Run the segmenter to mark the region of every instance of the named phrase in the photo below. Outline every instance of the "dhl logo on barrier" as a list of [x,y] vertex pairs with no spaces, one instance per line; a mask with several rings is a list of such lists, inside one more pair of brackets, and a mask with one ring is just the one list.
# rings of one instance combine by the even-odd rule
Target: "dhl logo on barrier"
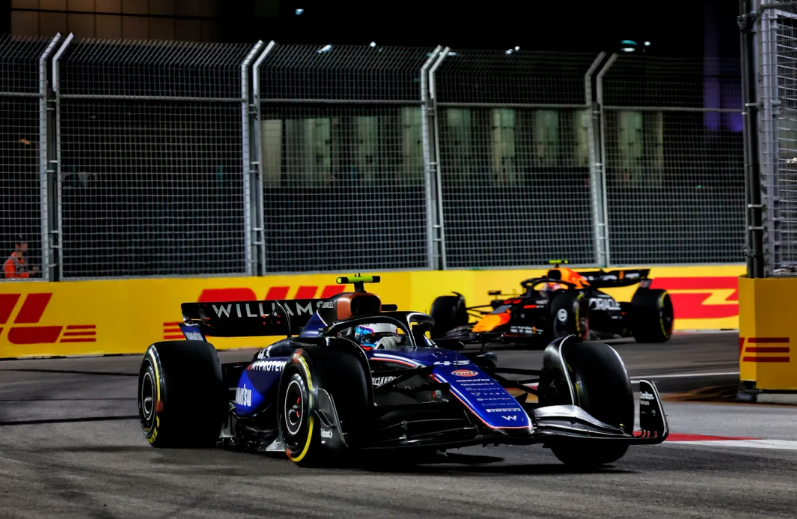
[[[236,288],[224,288],[204,289],[201,293],[197,301],[202,302],[247,301],[254,301],[258,299],[255,293],[251,288],[238,287]],[[266,295],[262,300],[311,299],[315,299],[320,287],[316,286],[299,286],[293,298],[289,298],[290,286],[274,286],[269,288]],[[318,298],[325,299],[343,292],[347,289],[344,285],[327,285],[323,287]]]
[[669,292],[673,305],[675,319],[715,319],[737,317],[739,313],[738,292],[738,278],[731,276],[717,276],[713,277],[666,277],[654,278],[650,288],[665,289]]
[[[7,341],[15,345],[38,344],[96,342],[96,325],[92,324],[80,325],[70,325],[44,326],[38,325],[52,298],[53,293],[31,293],[26,296],[7,333]],[[23,294],[0,294],[0,336],[17,306]]]
[[790,340],[788,337],[752,337],[747,339],[748,343],[756,346],[750,346],[744,347],[746,338],[740,337],[739,342],[740,357],[744,349],[744,354],[754,354],[749,356],[746,355],[742,357],[743,362],[764,363],[786,363],[790,362],[790,346],[757,346],[760,344],[789,344]]

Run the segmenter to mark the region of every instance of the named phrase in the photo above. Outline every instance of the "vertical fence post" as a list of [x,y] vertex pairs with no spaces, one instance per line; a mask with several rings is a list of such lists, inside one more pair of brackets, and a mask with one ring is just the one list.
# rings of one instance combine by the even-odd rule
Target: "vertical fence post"
[[444,60],[450,51],[450,47],[445,47],[429,71],[429,88],[430,110],[432,120],[432,132],[433,140],[432,145],[434,161],[430,165],[430,174],[435,190],[433,198],[437,220],[435,227],[438,231],[435,240],[438,244],[438,250],[437,255],[439,259],[437,270],[446,270],[447,266],[446,258],[445,235],[440,160],[439,137],[439,122],[437,116],[437,102],[435,76],[437,70]]
[[426,204],[428,268],[435,269],[435,249],[434,245],[435,231],[435,226],[439,224],[436,217],[432,183],[433,179],[431,172],[432,164],[432,144],[430,140],[430,121],[433,117],[434,109],[429,103],[428,70],[432,63],[437,58],[442,46],[438,46],[430,53],[429,57],[423,65],[420,72],[422,111],[422,143],[424,167],[424,177]]
[[59,77],[60,69],[59,60],[74,38],[74,34],[70,33],[52,59],[52,88],[55,98],[55,159],[50,163],[56,165],[54,170],[55,178],[54,184],[55,192],[51,199],[54,203],[52,209],[54,214],[50,221],[51,225],[50,234],[52,238],[51,249],[56,261],[51,265],[54,270],[54,280],[61,280],[63,276],[63,254],[62,225],[62,185],[61,122]]
[[40,176],[39,180],[40,196],[41,220],[41,275],[43,280],[51,280],[50,267],[51,246],[49,238],[49,215],[50,211],[49,196],[50,190],[49,186],[48,163],[50,150],[49,143],[50,135],[49,128],[48,95],[49,91],[47,77],[47,60],[61,37],[59,32],[51,41],[39,58],[39,160]]
[[603,78],[619,56],[615,52],[608,60],[597,75],[597,81],[596,94],[600,125],[600,179],[602,194],[602,217],[603,225],[602,230],[604,238],[604,250],[605,266],[611,265],[610,246],[610,231],[608,217],[607,186],[607,168],[608,158],[606,148],[606,114],[604,109],[603,88]]
[[[245,248],[245,274],[250,277],[253,273],[253,264],[252,243],[257,241],[257,227],[252,225],[252,174],[252,165],[250,161],[250,123],[249,116],[250,102],[250,92],[248,76],[248,68],[257,53],[263,45],[263,41],[258,41],[246,56],[241,65],[242,93],[242,131],[243,181]],[[254,234],[256,240],[251,240]]]
[[757,79],[755,63],[755,16],[751,0],[740,0],[740,13],[739,20],[741,51],[742,85],[744,125],[745,195],[746,212],[745,210],[747,277],[752,278],[764,277],[763,246],[763,235],[761,187],[761,177],[758,142],[759,134],[759,110],[757,91]]
[[595,247],[595,264],[600,267],[607,266],[605,225],[606,201],[602,181],[602,168],[603,160],[597,152],[597,144],[594,125],[599,113],[594,102],[592,88],[592,75],[606,56],[606,52],[601,52],[593,62],[585,74],[585,102],[589,111],[589,116],[587,120],[588,128],[588,144],[590,179]]
[[256,275],[265,275],[267,271],[266,266],[265,222],[264,215],[263,184],[263,175],[265,163],[264,150],[262,144],[262,129],[260,83],[260,66],[275,45],[275,41],[271,41],[253,64],[253,100],[254,126],[253,137],[256,161],[256,180],[253,184],[258,191],[255,195],[257,227],[259,231],[257,239],[254,243],[258,251],[259,266]]

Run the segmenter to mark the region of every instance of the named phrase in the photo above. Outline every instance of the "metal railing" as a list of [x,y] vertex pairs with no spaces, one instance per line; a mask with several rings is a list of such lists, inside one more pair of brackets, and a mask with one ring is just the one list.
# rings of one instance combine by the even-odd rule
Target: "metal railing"
[[73,40],[71,35],[53,40],[0,40],[2,78],[0,124],[13,125],[51,146],[14,151],[18,137],[6,134],[2,196],[13,196],[18,206],[0,205],[0,237],[8,244],[18,232],[32,236],[29,263],[42,265],[45,280],[155,276],[259,275],[291,272],[536,267],[558,258],[579,266],[733,263],[744,261],[744,199],[739,66],[629,56],[507,51],[462,51],[446,48],[256,44],[238,45],[143,41]]

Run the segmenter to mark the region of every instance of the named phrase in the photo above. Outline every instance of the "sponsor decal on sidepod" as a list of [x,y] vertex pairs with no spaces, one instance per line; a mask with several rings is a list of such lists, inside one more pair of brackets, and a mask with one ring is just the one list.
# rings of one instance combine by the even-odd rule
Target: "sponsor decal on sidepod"
[[478,372],[470,370],[462,369],[458,369],[460,370],[451,371],[452,375],[459,377],[473,377],[478,375]]

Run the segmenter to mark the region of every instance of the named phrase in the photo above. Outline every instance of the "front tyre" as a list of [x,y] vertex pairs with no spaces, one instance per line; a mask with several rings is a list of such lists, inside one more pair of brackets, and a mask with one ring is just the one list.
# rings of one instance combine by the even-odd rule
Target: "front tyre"
[[554,295],[551,302],[552,338],[554,339],[570,335],[574,335],[583,340],[589,339],[589,304],[585,295],[581,292],[568,290],[569,291],[562,291]]
[[640,289],[635,292],[630,305],[630,326],[632,334],[638,343],[660,343],[668,341],[671,337],[674,325],[674,314],[672,302],[670,296],[665,290],[657,289]]
[[[616,351],[607,345],[595,342],[567,344],[564,354],[576,400],[576,404],[596,419],[623,430],[627,434],[632,434],[634,423],[634,399],[630,381],[623,363]],[[628,448],[628,444],[609,440],[570,440],[552,445],[553,454],[565,464],[582,468],[588,468],[612,463],[624,456]]]
[[225,390],[222,380],[221,366],[215,349],[211,344],[201,341],[171,341],[152,344],[145,352],[140,365],[137,397],[140,423],[145,437],[153,447],[212,447],[218,441],[225,415]]
[[312,383],[309,370],[297,363],[291,362],[283,371],[279,395],[278,422],[281,440],[288,458],[299,465],[314,465],[322,461],[320,441],[320,426],[314,416],[315,404],[312,393],[309,387]]
[[[282,444],[289,459],[300,465],[307,466],[327,465],[339,459],[345,449],[356,448],[369,438],[364,434],[367,424],[369,399],[368,382],[365,371],[358,358],[339,344],[333,342],[327,346],[309,345],[303,346],[295,352],[283,371],[277,398],[278,424]],[[328,423],[322,431],[323,419]],[[333,423],[337,416],[338,424]],[[324,437],[325,432],[332,435]]]

